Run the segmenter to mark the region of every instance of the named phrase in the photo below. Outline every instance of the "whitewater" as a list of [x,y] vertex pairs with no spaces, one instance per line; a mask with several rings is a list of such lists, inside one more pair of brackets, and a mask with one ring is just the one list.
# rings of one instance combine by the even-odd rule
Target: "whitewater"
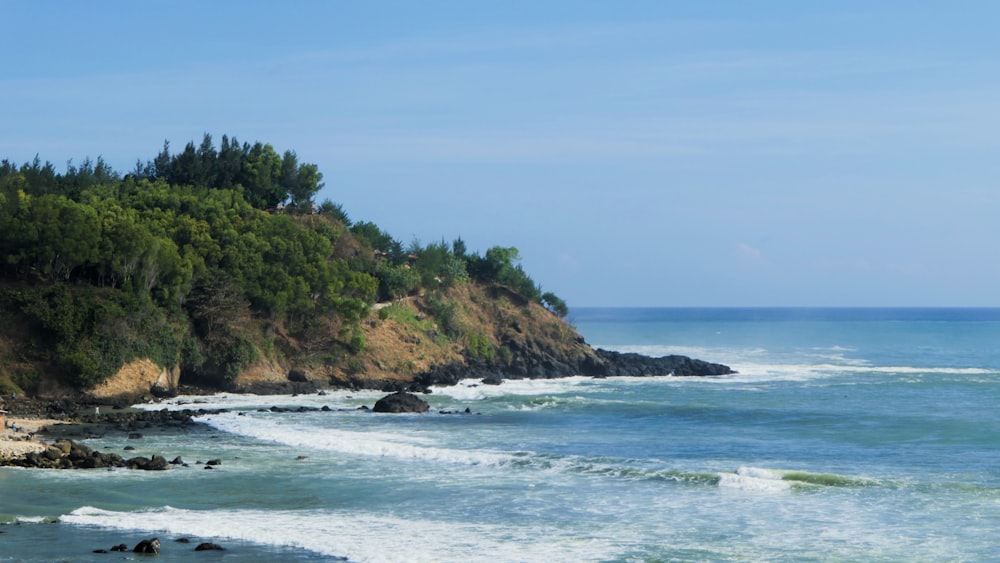
[[[738,374],[703,378],[585,378],[507,381],[497,387],[469,379],[424,396],[433,409],[425,414],[389,415],[367,412],[382,392],[335,390],[323,395],[178,397],[142,408],[225,410],[202,416],[192,428],[148,433],[139,441],[115,434],[84,441],[90,448],[120,452],[135,445],[137,455],[179,455],[190,464],[167,472],[0,470],[0,561],[102,561],[92,550],[158,536],[164,546],[160,560],[204,560],[206,556],[174,540],[212,541],[228,548],[211,555],[213,561],[977,561],[995,559],[1000,511],[1000,359],[993,350],[1000,337],[1000,309],[579,309],[570,318],[592,345],[654,355],[683,354],[730,365]],[[322,408],[306,412],[274,412],[272,406]],[[221,459],[211,472],[196,462]]]

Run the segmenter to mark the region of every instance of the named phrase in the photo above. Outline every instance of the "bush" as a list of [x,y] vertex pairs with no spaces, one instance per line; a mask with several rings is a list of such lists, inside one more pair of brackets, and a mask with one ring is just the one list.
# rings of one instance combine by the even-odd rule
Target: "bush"
[[236,337],[218,352],[216,361],[220,372],[227,381],[232,381],[242,373],[250,365],[258,359],[258,354],[256,349],[250,341],[241,337]]
[[551,292],[547,292],[541,295],[541,301],[544,306],[554,313],[561,317],[565,318],[569,312],[567,304],[560,298]]
[[477,333],[467,336],[467,348],[472,355],[477,358],[488,361],[492,360],[495,355],[495,348],[486,336]]

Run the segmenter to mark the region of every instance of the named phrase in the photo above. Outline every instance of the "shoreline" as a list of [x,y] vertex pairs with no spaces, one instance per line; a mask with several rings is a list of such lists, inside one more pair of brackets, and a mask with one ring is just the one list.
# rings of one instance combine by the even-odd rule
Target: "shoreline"
[[19,431],[14,432],[12,428],[4,428],[0,436],[0,460],[8,460],[22,457],[30,453],[39,453],[45,450],[49,444],[45,438],[49,437],[50,428],[54,428],[57,425],[70,425],[74,423],[49,418],[17,417],[8,420],[8,424],[15,423]]
[[0,434],[0,466],[13,465],[32,454],[45,452],[49,447],[63,441],[75,442],[81,440],[101,438],[110,434],[127,434],[141,432],[163,432],[173,428],[184,428],[196,424],[192,417],[209,412],[200,410],[170,411],[153,411],[124,407],[113,407],[109,405],[92,414],[57,415],[63,418],[55,418],[25,413],[7,417],[7,424],[16,424],[18,431],[14,432],[12,428],[3,428]]

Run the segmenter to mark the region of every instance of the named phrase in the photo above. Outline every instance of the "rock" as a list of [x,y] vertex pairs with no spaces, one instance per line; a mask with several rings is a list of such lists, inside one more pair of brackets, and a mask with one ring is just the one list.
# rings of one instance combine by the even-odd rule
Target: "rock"
[[405,392],[399,391],[379,399],[375,404],[372,411],[382,413],[421,413],[429,410],[429,404],[415,395]]
[[308,381],[308,377],[304,371],[297,369],[293,369],[288,372],[287,377],[288,381],[295,382],[304,383]]
[[72,447],[72,442],[68,440],[60,440],[54,443],[53,447],[57,448],[61,451],[62,455],[67,455],[71,453]]
[[181,457],[177,456],[175,459],[170,462],[170,464],[175,465],[183,465],[184,463]]
[[503,378],[497,374],[493,374],[482,379],[481,383],[485,385],[501,385],[503,382]]
[[169,467],[167,460],[162,456],[154,455],[147,464],[140,469],[155,471],[167,470]]
[[625,353],[598,349],[594,351],[605,364],[592,366],[593,371],[584,375],[611,376],[701,376],[726,375],[734,373],[728,366],[706,362],[679,355],[672,355],[655,358],[635,353]]
[[150,538],[152,539],[143,540],[136,545],[133,550],[134,553],[153,554],[160,554],[160,542],[158,538]]
[[214,466],[221,465],[221,459],[213,459],[206,462],[207,467],[208,466]]
[[195,551],[203,551],[214,550],[221,551],[225,549],[223,547],[214,543],[206,542],[198,545],[195,549]]
[[142,469],[151,461],[145,457],[140,456],[138,457],[132,458],[126,461],[126,464],[129,469]]
[[109,551],[116,552],[125,552],[129,551],[127,545],[123,543],[116,546],[111,547]]
[[591,348],[577,335],[577,346],[567,349],[542,336],[524,336],[511,332],[503,337],[501,344],[508,352],[504,358],[485,359],[464,351],[462,360],[431,366],[429,370],[416,375],[408,387],[412,392],[438,385],[457,385],[461,380],[473,378],[481,379],[484,384],[491,384],[506,379],[543,378],[556,378],[580,375],[595,377],[624,376],[708,376],[733,374],[733,370],[727,366],[676,355],[655,358],[633,353],[623,353]]

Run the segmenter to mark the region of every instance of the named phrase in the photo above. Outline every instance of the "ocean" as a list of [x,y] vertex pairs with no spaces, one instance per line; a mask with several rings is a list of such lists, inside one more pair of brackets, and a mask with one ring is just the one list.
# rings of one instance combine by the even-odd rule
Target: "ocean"
[[[705,378],[583,378],[519,381],[489,387],[470,380],[426,394],[432,412],[418,415],[386,415],[363,412],[384,393],[332,391],[325,395],[180,397],[144,408],[226,408],[229,412],[204,416],[192,429],[145,433],[141,441],[112,435],[85,441],[91,448],[140,455],[181,456],[189,465],[164,472],[0,469],[0,561],[118,561],[124,554],[95,554],[91,551],[158,536],[164,561],[650,561],[986,561],[1000,559],[1000,309],[689,309],[573,309],[569,319],[593,346],[654,355],[683,354],[732,366],[739,374]],[[192,546],[207,541],[223,545],[225,552],[194,552]],[[272,412],[271,407],[329,407],[326,411]],[[211,471],[202,462],[220,459]]]

